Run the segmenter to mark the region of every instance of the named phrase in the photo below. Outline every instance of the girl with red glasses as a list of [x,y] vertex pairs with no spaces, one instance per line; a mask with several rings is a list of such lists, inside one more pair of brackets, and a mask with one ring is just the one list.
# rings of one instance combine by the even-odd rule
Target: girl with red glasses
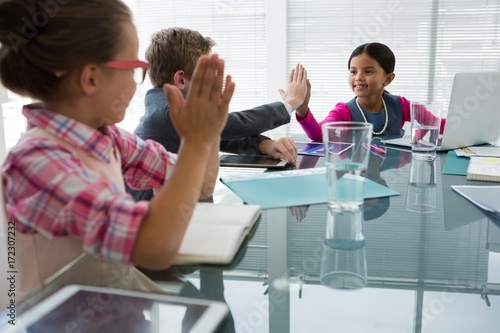
[[[18,252],[17,270],[24,276],[18,282],[18,293],[21,297],[83,252],[97,262],[110,262],[133,269],[133,264],[154,270],[168,268],[175,258],[197,200],[211,196],[217,178],[220,134],[226,122],[229,104],[235,86],[229,76],[224,76],[224,62],[215,55],[202,57],[197,64],[193,77],[191,90],[186,100],[176,87],[168,85],[163,86],[171,108],[174,125],[182,140],[178,154],[171,154],[154,141],[144,141],[135,135],[118,128],[115,124],[121,121],[147,64],[138,60],[138,39],[129,8],[119,0],[81,0],[44,2],[43,7],[40,0],[0,0],[0,80],[5,87],[18,94],[28,96],[40,102],[25,106],[22,111],[27,120],[28,129],[9,153],[2,168],[3,195],[7,217],[16,227]],[[137,202],[125,191],[124,180],[133,189],[154,189],[158,194],[149,202]],[[131,279],[128,284],[138,284]]]

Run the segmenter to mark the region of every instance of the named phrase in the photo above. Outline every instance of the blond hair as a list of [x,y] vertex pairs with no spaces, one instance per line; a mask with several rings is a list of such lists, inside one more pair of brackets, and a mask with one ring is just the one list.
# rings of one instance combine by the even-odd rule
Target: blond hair
[[197,31],[185,28],[173,27],[175,28],[164,29],[153,34],[151,38],[151,42],[146,51],[146,59],[149,63],[148,72],[151,82],[156,87],[160,87],[166,83],[173,83],[173,75],[179,70],[183,70],[188,80],[193,73],[194,69],[199,58],[203,55],[211,53],[212,46],[215,46],[215,41],[208,37],[205,37]]

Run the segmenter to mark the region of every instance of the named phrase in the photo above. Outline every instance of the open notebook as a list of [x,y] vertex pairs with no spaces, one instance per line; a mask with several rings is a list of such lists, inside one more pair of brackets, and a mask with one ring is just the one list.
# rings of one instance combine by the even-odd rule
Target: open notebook
[[231,263],[244,240],[250,233],[250,231],[260,216],[261,212],[261,207],[257,205],[224,204],[198,203],[191,219],[187,230],[185,234],[178,254],[174,264],[178,265],[187,264],[209,263],[212,264],[227,264]]

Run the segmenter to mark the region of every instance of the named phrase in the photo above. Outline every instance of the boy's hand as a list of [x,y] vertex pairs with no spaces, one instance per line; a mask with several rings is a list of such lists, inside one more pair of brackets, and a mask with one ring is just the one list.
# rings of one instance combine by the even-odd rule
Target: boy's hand
[[269,155],[277,159],[281,159],[285,160],[290,164],[294,165],[296,162],[298,151],[294,142],[291,138],[283,137],[277,140],[263,140],[259,145],[259,149],[261,153]]

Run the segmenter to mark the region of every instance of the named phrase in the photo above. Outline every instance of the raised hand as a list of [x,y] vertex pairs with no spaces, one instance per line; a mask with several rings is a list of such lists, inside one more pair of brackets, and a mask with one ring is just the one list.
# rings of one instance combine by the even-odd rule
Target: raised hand
[[311,95],[311,85],[309,79],[307,79],[307,92],[303,103],[296,109],[296,113],[300,119],[304,119],[307,114],[309,109],[308,104],[309,106],[309,102]]
[[307,91],[307,72],[301,64],[297,64],[295,68],[291,70],[288,80],[287,90],[279,89],[282,99],[292,106],[292,110],[296,110],[299,106],[303,104]]

